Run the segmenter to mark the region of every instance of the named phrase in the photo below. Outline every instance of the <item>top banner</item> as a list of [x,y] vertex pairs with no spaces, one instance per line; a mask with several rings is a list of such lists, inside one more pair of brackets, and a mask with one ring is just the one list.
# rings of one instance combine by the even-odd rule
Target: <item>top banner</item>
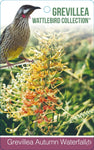
[[[17,9],[23,4],[29,3],[36,6],[37,5],[42,8],[40,9],[42,10],[34,12],[32,18],[30,19],[30,23],[31,21],[33,25],[39,24],[43,25],[47,25],[47,26],[52,24],[53,25],[59,25],[57,24],[66,25],[87,25],[92,24],[94,23],[93,16],[93,1],[88,0],[88,1],[68,1],[59,0],[58,2],[56,1],[47,1],[43,0],[45,1],[11,1],[2,1],[1,6],[1,22],[3,26],[4,24],[5,26],[6,22],[3,18],[7,18],[7,22],[11,22],[10,21],[15,14]],[[13,10],[11,16],[11,18],[9,14],[12,12],[8,9],[11,8]],[[7,14],[3,12],[8,12]],[[14,6],[15,4],[15,8]]]

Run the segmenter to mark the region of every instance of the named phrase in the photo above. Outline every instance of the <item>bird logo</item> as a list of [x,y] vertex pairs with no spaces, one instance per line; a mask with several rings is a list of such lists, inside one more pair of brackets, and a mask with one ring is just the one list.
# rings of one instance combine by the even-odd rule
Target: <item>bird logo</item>
[[8,67],[9,66],[13,65],[8,61],[14,59],[18,57],[20,57],[20,55],[25,49],[29,39],[30,35],[30,33],[29,22],[28,22],[30,14],[32,14],[34,10],[38,9],[42,9],[40,7],[36,7],[31,5],[23,5],[22,8],[21,6],[17,12],[16,16],[14,18],[13,22],[6,27],[2,34],[0,38],[0,64],[7,63]]

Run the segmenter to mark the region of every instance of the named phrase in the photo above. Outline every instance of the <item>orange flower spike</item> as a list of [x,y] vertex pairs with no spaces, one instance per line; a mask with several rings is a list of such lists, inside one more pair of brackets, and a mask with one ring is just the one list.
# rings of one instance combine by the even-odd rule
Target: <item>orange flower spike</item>
[[34,92],[28,92],[27,94],[26,92],[25,98],[27,99],[31,99],[36,97],[36,93]]
[[44,102],[47,102],[47,100],[48,99],[44,98]]
[[46,97],[40,97],[39,101],[42,103],[48,101],[44,98]]
[[32,92],[32,96],[34,99],[37,95],[35,92]]
[[48,100],[52,101],[53,102],[57,102],[57,99],[53,96],[54,97],[48,96]]
[[37,102],[34,102],[34,105],[38,105],[39,107],[39,102],[35,101]]
[[55,108],[53,104],[51,107],[51,110],[55,110]]
[[39,111],[38,109],[34,111],[36,114],[40,112]]
[[43,110],[39,110],[39,113],[42,114],[43,112]]
[[22,107],[22,112],[20,112],[24,114],[27,113],[27,111],[25,107]]
[[46,104],[44,107],[43,105],[43,110],[46,110],[48,106]]
[[50,94],[51,93],[53,93],[55,92],[51,89],[49,89]]
[[30,108],[28,108],[27,111],[28,115],[32,115],[33,114]]
[[50,96],[46,97],[49,98],[47,99],[52,101],[54,99]]
[[47,116],[44,116],[45,121],[48,122],[48,120]]
[[51,106],[48,105],[48,109],[51,109]]
[[42,104],[43,101],[43,97],[40,97],[39,100]]
[[32,96],[30,92],[28,92],[27,94],[26,92],[25,98],[28,99],[32,99]]
[[32,103],[30,101],[24,100],[23,103],[28,107],[32,106]]
[[45,90],[46,93],[50,92],[49,91],[48,87],[46,87]]
[[36,93],[39,94],[43,95],[44,93],[44,91],[40,89],[36,89]]
[[43,95],[44,93],[44,91],[42,89],[40,94]]

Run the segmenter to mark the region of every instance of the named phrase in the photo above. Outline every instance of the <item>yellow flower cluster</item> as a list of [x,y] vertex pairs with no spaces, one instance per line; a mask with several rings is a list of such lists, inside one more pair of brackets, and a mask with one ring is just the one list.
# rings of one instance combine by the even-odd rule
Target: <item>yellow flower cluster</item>
[[60,105],[60,101],[58,104],[59,96],[58,98],[57,94],[59,90],[58,87],[64,82],[61,74],[62,72],[63,71],[69,69],[66,67],[67,63],[62,63],[62,58],[64,54],[62,46],[61,49],[60,47],[59,49],[56,43],[55,38],[51,37],[46,40],[40,39],[39,40],[39,44],[35,51],[33,47],[30,51],[33,55],[34,63],[27,64],[27,65],[22,67],[20,73],[17,73],[16,77],[14,77],[12,72],[11,71],[12,80],[10,85],[3,85],[1,92],[1,111],[7,113],[9,117],[13,117],[15,120],[19,120],[24,116],[28,116],[33,115],[37,118],[33,121],[37,121],[39,124],[43,122],[52,122],[52,118],[51,114],[49,118],[48,113],[52,113],[56,114],[55,110],[58,105],[62,106],[62,102]]

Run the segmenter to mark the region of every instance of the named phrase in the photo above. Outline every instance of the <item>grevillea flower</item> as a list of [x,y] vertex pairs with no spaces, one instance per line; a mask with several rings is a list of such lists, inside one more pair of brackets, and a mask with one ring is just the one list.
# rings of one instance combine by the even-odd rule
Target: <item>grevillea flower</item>
[[63,49],[58,48],[56,44],[55,46],[54,39],[52,38],[46,40],[40,39],[39,44],[39,50],[36,51],[32,50],[31,51],[32,54],[34,59],[35,60],[33,64],[27,64],[24,68],[24,65],[21,69],[19,73],[18,72],[15,78],[13,74],[11,71],[11,75],[12,79],[10,85],[5,86],[7,85],[3,84],[2,86],[1,93],[1,111],[7,113],[10,118],[12,117],[13,119],[17,121],[27,116],[35,116],[35,120],[33,120],[33,122],[37,122],[39,127],[41,123],[42,127],[44,123],[50,123],[53,119],[53,114],[56,115],[56,107],[61,106],[62,104],[57,93],[59,92],[58,86],[62,85],[64,81],[61,75],[62,71],[66,70],[67,69],[66,64],[62,63]]

